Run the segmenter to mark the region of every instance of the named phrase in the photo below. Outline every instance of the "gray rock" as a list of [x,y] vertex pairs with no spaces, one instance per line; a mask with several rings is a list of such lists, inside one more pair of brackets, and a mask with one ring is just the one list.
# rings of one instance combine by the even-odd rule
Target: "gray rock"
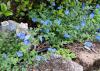
[[16,31],[17,27],[18,24],[20,24],[16,22],[11,20],[8,20],[9,25],[8,29],[11,31]]
[[7,20],[9,21],[5,21],[1,22],[1,30],[4,31],[15,31],[17,33],[21,32],[26,33],[28,33],[28,25],[29,24],[25,23],[20,22],[22,23],[16,23],[18,22],[11,20]]
[[77,63],[73,61],[69,60],[65,60],[61,58],[57,58],[53,59],[50,59],[49,61],[42,63],[38,66],[38,69],[42,71],[83,71],[83,67]]
[[9,21],[5,21],[1,22],[1,29],[4,31],[16,31],[17,25],[20,24],[12,20],[7,20]]

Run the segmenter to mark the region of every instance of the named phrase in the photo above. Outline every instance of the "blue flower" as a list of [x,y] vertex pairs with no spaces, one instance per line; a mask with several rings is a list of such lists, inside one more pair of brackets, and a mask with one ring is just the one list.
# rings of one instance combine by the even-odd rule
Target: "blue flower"
[[65,33],[63,37],[66,38],[70,38],[71,36],[69,34]]
[[100,36],[99,35],[95,35],[97,36],[95,37],[97,41],[99,41],[100,43]]
[[83,15],[83,19],[86,19],[87,18],[86,14],[84,17]]
[[28,40],[31,36],[32,35],[26,35],[24,39],[24,40]]
[[83,27],[84,27],[86,23],[83,21],[81,23],[82,28]]
[[59,10],[63,8],[63,6],[59,6],[57,9]]
[[52,22],[50,20],[46,20],[46,21],[41,20],[41,22],[43,25],[47,25],[50,24],[51,26]]
[[57,20],[53,21],[59,25],[61,24],[61,20],[59,19],[55,19]]
[[31,44],[30,43],[30,41],[28,40],[24,40],[24,44],[27,45]]
[[80,29],[80,26],[75,26],[75,29],[78,30]]
[[69,14],[69,10],[65,10],[65,14],[68,15]]
[[21,51],[20,51],[16,52],[16,53],[18,57],[22,57],[23,56],[23,52]]
[[44,24],[44,21],[42,20],[39,22],[42,24]]
[[91,13],[90,16],[91,19],[94,18],[94,13]]
[[52,8],[52,6],[49,6],[49,8]]
[[59,26],[61,24],[61,20],[58,20],[57,24],[58,23]]
[[50,25],[53,23],[49,20],[47,20],[43,23],[47,25],[49,24]]
[[100,28],[95,31],[99,33],[100,33]]
[[82,3],[82,9],[86,8],[85,7],[85,3]]
[[45,28],[46,29],[43,28],[39,30],[41,31],[39,32],[48,33],[50,32],[50,30]]
[[52,6],[56,6],[55,2],[52,2]]
[[25,33],[17,33],[17,37],[21,39],[24,39],[25,37]]
[[52,53],[56,52],[56,49],[54,48],[48,48],[48,51]]
[[45,29],[45,33],[49,33],[50,30],[49,29]]
[[41,61],[43,58],[44,57],[38,55],[38,57],[37,55],[35,59],[38,61]]
[[98,3],[96,6],[97,9],[100,8],[100,5]]
[[7,54],[5,53],[3,53],[2,56],[4,59],[7,59]]
[[32,18],[32,21],[35,22],[37,21],[37,18]]
[[48,25],[49,21],[47,19],[44,23],[44,25]]
[[84,46],[91,47],[93,46],[92,42],[88,41],[87,40],[84,44]]

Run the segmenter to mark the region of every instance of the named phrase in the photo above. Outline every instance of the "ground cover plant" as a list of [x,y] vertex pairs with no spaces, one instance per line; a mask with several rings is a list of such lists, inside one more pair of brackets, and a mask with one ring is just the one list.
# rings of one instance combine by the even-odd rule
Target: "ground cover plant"
[[[28,28],[28,33],[20,31],[19,32],[8,30],[0,32],[0,70],[3,71],[27,71],[28,67],[34,66],[38,66],[40,62],[47,61],[51,56],[52,58],[54,54],[58,56],[58,57],[61,56],[66,59],[70,59],[70,60],[76,57],[74,53],[73,53],[69,50],[64,48],[64,44],[68,44],[72,43],[77,42],[81,43],[87,47],[84,48],[87,48],[89,50],[92,45],[92,42],[100,42],[100,7],[99,2],[93,2],[92,0],[86,1],[71,1],[69,0],[61,1],[61,4],[59,0],[55,1],[57,0],[38,1],[40,2],[33,0],[34,1],[28,0],[21,0],[23,1],[16,0],[13,2],[9,0],[5,1],[0,0],[0,19],[5,18],[9,19],[10,18],[16,20],[18,20],[18,18],[22,20],[25,16],[25,21],[26,19],[32,22],[30,23],[36,25],[36,27],[33,26],[29,27]],[[47,50],[43,53],[41,52],[45,50]],[[36,4],[33,4],[33,2],[36,2]],[[12,8],[12,6],[14,7],[16,8]],[[12,28],[7,28],[10,29]]]

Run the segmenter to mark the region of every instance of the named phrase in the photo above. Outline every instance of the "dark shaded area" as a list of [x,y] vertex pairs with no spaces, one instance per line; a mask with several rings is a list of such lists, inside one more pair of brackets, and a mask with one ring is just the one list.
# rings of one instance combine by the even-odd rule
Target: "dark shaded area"
[[98,60],[96,60],[93,65],[93,70],[96,70],[100,69],[100,59]]

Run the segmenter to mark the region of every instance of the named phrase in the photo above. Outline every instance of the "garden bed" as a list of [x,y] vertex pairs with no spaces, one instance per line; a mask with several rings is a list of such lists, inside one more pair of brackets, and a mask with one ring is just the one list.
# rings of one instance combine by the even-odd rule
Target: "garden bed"
[[88,0],[89,1],[83,0],[71,0],[73,1],[67,0],[40,0],[42,1],[36,0],[8,0],[0,0],[0,71],[84,71],[99,71],[100,69],[100,1]]

